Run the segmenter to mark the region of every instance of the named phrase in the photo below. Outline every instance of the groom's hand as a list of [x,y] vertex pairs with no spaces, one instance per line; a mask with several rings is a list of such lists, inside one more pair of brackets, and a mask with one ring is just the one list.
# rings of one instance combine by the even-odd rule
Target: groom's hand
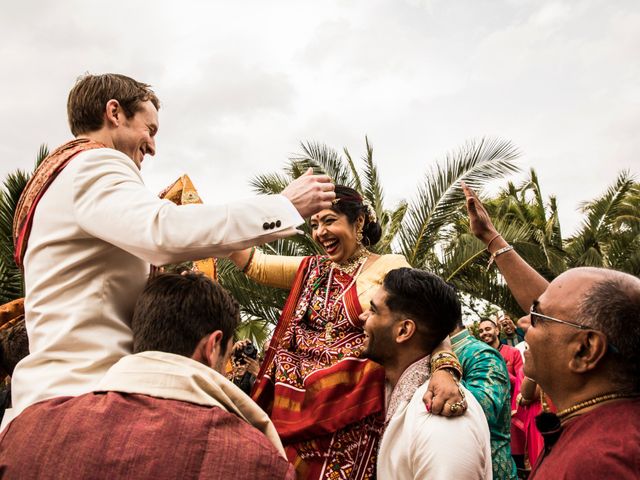
[[314,175],[311,167],[304,174],[292,182],[282,191],[282,195],[289,199],[302,217],[306,218],[324,209],[330,208],[335,197],[335,187],[328,175]]

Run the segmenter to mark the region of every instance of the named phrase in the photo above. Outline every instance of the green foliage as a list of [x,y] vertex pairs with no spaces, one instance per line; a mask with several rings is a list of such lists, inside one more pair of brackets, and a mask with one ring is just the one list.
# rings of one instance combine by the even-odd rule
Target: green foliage
[[[373,156],[373,146],[365,137],[365,153],[361,159],[362,169],[358,168],[347,148],[341,153],[325,145],[309,142],[300,144],[302,152],[290,159],[281,173],[271,173],[260,175],[251,180],[251,185],[260,194],[280,193],[291,180],[303,174],[310,166],[317,173],[326,173],[337,183],[355,188],[373,205],[382,228],[382,240],[372,249],[377,253],[404,253],[412,265],[437,270],[442,263],[435,253],[443,239],[449,237],[450,223],[457,218],[465,200],[459,185],[461,180],[476,188],[517,170],[515,163],[518,151],[507,141],[487,139],[470,142],[454,153],[447,156],[441,165],[429,171],[418,188],[418,193],[411,202],[403,200],[390,209],[385,202],[383,184]],[[271,325],[275,324],[286,297],[286,291],[256,285],[226,262],[221,262],[220,277],[222,283],[241,302],[246,331],[262,333]],[[303,225],[304,235],[282,240],[260,248],[267,253],[302,256],[323,253],[311,238],[308,225]],[[257,322],[254,328],[250,322]]]
[[[556,199],[552,195],[545,203],[535,170],[531,170],[528,179],[518,186],[510,182],[493,198],[484,198],[483,201],[497,229],[502,235],[530,265],[549,280],[572,267],[581,266],[592,266],[612,268],[639,276],[640,272],[640,186],[629,172],[623,172],[602,196],[583,204],[582,210],[586,217],[579,232],[565,241],[562,237]],[[485,272],[485,266],[489,257],[482,244],[470,233],[466,211],[462,209],[452,228],[453,235],[443,247],[441,274],[456,285],[459,289],[475,298],[482,299],[504,309],[515,319],[524,314],[513,298],[495,267]]]
[[[517,171],[518,152],[508,141],[485,139],[468,142],[429,170],[416,187],[415,194],[390,208],[385,204],[383,183],[374,160],[372,146],[366,137],[361,170],[345,147],[342,153],[317,143],[302,143],[300,154],[289,160],[282,173],[271,173],[255,177],[251,183],[259,193],[276,193],[311,166],[316,173],[327,173],[337,182],[357,189],[373,204],[383,230],[382,240],[375,246],[376,253],[403,253],[413,267],[429,269],[454,284],[461,293],[466,317],[475,319],[503,310],[515,319],[524,314],[496,268],[486,269],[489,256],[484,247],[470,232],[463,194],[459,186],[461,179],[479,193],[487,183]],[[557,201],[554,196],[545,197],[535,170],[531,169],[526,179],[517,185],[509,180],[496,196],[482,199],[498,230],[525,260],[549,280],[571,267],[585,265],[602,266],[640,275],[640,186],[629,172],[623,172],[604,194],[582,206],[585,219],[580,232],[563,240]],[[258,321],[259,333],[276,321],[287,293],[257,286],[232,268],[223,274],[225,284],[242,302],[246,319]],[[311,238],[309,228],[304,226],[305,234],[264,247],[268,253],[306,255],[322,253]]]
[[[14,249],[13,238],[13,221],[20,196],[32,174],[21,170],[17,170],[8,174],[0,188],[0,305],[24,296],[24,282],[22,273],[15,263],[13,256]],[[47,146],[42,144],[36,158],[35,166],[37,167],[49,154]]]

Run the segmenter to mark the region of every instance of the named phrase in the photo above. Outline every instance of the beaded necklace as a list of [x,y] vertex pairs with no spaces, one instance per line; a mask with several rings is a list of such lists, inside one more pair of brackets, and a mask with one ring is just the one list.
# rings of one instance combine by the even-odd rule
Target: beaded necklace
[[609,400],[633,397],[637,396],[637,394],[623,393],[610,393],[597,396],[569,407],[558,412],[557,415],[560,420],[565,420],[569,418],[574,414],[584,409]]

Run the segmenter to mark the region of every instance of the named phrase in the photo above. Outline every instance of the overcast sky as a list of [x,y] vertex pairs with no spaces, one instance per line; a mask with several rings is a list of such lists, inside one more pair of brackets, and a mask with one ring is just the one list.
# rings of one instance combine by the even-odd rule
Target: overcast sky
[[623,168],[639,173],[640,140],[640,4],[639,0],[577,1],[505,0],[219,1],[37,1],[3,2],[0,18],[0,175],[17,168],[31,168],[41,142],[53,148],[71,138],[66,121],[66,96],[79,74],[118,72],[152,84],[162,103],[156,156],[145,160],[142,171],[148,186],[157,192],[184,173],[189,174],[207,203],[218,203],[251,195],[249,180],[254,174],[279,170],[291,153],[299,152],[299,141],[316,140],[338,149],[347,147],[356,159],[363,154],[365,134],[372,143],[390,205],[412,191],[429,166],[471,138],[494,135],[510,140],[522,150],[521,168],[536,168],[545,195],[557,194],[565,236],[579,225],[578,203],[602,193]]

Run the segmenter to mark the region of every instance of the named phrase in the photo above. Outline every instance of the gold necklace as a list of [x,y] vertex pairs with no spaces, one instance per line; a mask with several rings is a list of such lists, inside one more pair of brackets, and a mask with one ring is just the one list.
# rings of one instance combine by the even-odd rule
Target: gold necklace
[[[346,293],[352,288],[363,269],[370,252],[362,246],[346,263],[337,263],[332,261],[329,273],[325,295],[325,301],[323,311],[325,319],[329,320],[325,326],[325,339],[328,343],[332,343],[334,339],[332,332],[334,325],[329,316],[334,314],[335,305],[339,303]],[[333,276],[333,272],[336,267],[346,273],[353,276],[352,280],[349,284],[340,294],[329,308],[329,298]]]
[[625,398],[637,396],[637,394],[623,393],[610,393],[597,396],[585,401],[576,404],[572,406],[562,410],[557,413],[558,418],[562,420],[567,418],[570,415],[584,409],[598,404],[606,401],[621,398]]
[[360,267],[360,263],[363,258],[368,258],[371,253],[365,248],[362,245],[350,258],[343,262],[337,262],[331,261],[331,269],[337,268],[346,273],[351,275]]

